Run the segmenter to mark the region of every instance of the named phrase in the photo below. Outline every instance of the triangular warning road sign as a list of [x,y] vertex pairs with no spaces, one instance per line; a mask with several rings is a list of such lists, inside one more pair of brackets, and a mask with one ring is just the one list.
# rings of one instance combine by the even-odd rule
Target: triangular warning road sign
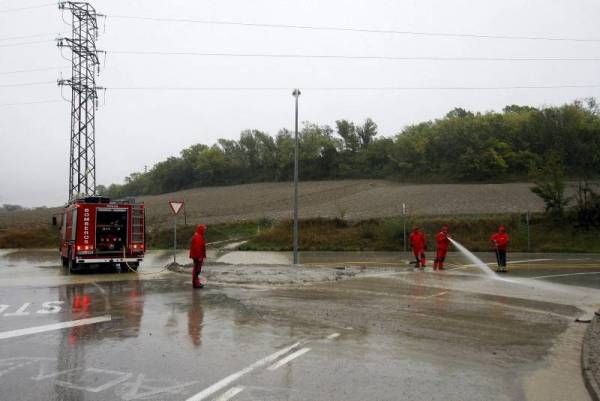
[[169,201],[169,206],[170,204],[171,209],[175,215],[177,215],[183,206],[185,202]]

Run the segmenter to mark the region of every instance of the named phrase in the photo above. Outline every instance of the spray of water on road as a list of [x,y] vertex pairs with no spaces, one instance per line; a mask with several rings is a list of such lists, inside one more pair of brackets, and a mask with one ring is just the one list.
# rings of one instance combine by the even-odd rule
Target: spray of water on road
[[479,269],[490,278],[498,278],[498,276],[493,272],[489,266],[482,261],[465,247],[450,237],[449,239],[451,242],[470,262]]
[[526,278],[507,278],[498,276],[490,267],[461,244],[451,238],[449,238],[452,244],[476,267],[484,273],[487,278],[491,278],[498,281],[515,285],[528,287],[529,289],[542,290],[563,293],[574,293],[574,287],[559,285],[561,284],[540,281]]

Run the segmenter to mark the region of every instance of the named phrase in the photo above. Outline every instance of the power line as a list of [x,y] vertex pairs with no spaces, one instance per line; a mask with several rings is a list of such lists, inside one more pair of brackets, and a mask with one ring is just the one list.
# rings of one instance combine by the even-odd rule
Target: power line
[[33,6],[17,8],[7,9],[2,9],[1,8],[0,13],[5,13],[16,12],[20,11],[36,9],[43,8],[56,5],[56,3],[45,3],[47,4],[42,4]]
[[8,84],[4,84],[0,85],[0,88],[17,87],[35,86],[50,85],[54,85],[57,83],[54,81],[45,81],[43,82],[34,82],[26,83]]
[[325,26],[299,25],[258,23],[253,23],[234,21],[212,20],[206,20],[179,18],[144,17],[140,16],[122,15],[109,15],[108,18],[160,22],[191,23],[211,25],[239,26],[246,27],[288,29],[321,31],[350,32],[380,34],[406,35],[419,36],[442,37],[461,38],[484,39],[519,40],[542,41],[588,42],[595,43],[600,43],[600,39],[589,38],[559,37],[531,36],[464,33],[440,32],[417,31],[365,28]]
[[215,52],[184,52],[150,51],[118,50],[109,52],[110,54],[135,55],[187,56],[216,57],[268,58],[309,59],[331,59],[354,60],[375,60],[398,61],[473,61],[494,62],[496,61],[509,62],[595,62],[600,61],[600,58],[586,58],[540,57],[462,57],[426,56],[379,56],[375,55],[371,56],[355,55],[331,55],[287,54],[281,53],[277,54],[265,53],[237,53]]
[[[503,86],[438,86],[422,87],[400,86],[378,87],[302,87],[303,91],[311,90],[316,91],[417,91],[421,90],[428,91],[438,90],[443,91],[453,91],[518,90],[557,89],[577,89],[600,88],[600,84],[588,84],[584,85],[525,85]],[[210,91],[288,91],[293,87],[189,87],[151,86],[129,87],[108,86],[105,89],[109,91]]]
[[21,102],[10,103],[0,104],[0,108],[3,107],[19,106],[24,105],[48,104],[53,103],[64,103],[64,100],[45,100],[41,101]]
[[[31,38],[48,36],[56,34],[51,32],[49,33],[44,33],[29,35],[6,37],[0,38],[0,41],[13,40],[27,39]],[[62,36],[62,33],[57,34]]]
[[[587,89],[600,88],[600,84],[574,84],[572,85],[520,85],[498,86],[391,86],[369,87],[322,87],[318,86],[314,87],[303,87],[303,91],[409,91],[469,91],[522,90],[574,89]],[[292,86],[278,87],[196,87],[152,86],[108,86],[100,89],[111,91],[289,91]],[[55,84],[55,82],[39,82],[12,84],[0,85],[0,88],[7,87],[16,87],[33,86]]]
[[25,69],[21,70],[5,71],[0,71],[0,75],[8,75],[24,73],[45,71],[58,70],[62,69],[64,67],[45,67],[45,68]]
[[[0,0],[0,4],[1,4],[12,2],[17,0],[1,0]],[[18,1],[22,3],[23,2],[30,1],[28,0],[18,0]]]
[[[316,87],[304,87],[302,91],[317,91],[324,92],[347,91],[434,91],[490,91],[513,90],[540,90],[563,89],[591,89],[600,88],[600,84],[591,84],[589,85],[531,85],[509,86],[442,86],[420,87]],[[155,86],[153,87],[109,87],[103,89],[115,91],[252,91],[256,92],[261,91],[276,91],[289,92],[291,87],[163,87]],[[0,108],[5,107],[43,104],[64,103],[64,100],[39,100],[41,101],[20,102],[0,104]]]
[[42,41],[38,41],[22,42],[10,44],[4,44],[0,45],[0,48],[16,47],[23,46],[38,44],[56,42],[53,40],[46,40]]

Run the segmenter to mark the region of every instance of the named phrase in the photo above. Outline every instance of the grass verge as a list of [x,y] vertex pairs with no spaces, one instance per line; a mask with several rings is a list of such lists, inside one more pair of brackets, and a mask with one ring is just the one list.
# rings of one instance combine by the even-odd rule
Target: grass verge
[[[336,219],[314,219],[300,221],[300,249],[306,251],[396,251],[404,249],[404,226],[408,235],[413,224],[419,226],[426,232],[429,250],[435,249],[434,236],[443,224],[448,224],[454,238],[472,251],[488,251],[490,247],[489,238],[499,224],[504,224],[511,236],[510,250],[522,252],[585,252],[600,253],[600,230],[580,230],[568,224],[556,223],[542,215],[535,215],[531,217],[529,228],[523,215],[489,215],[485,216],[424,217],[407,219],[397,218],[375,219],[353,222]],[[292,249],[292,221],[283,221],[255,236],[241,247],[244,250],[259,250],[286,251]]]
[[47,226],[35,226],[24,228],[18,228],[16,227],[0,230],[0,248],[58,248],[59,242],[58,230],[54,227],[45,225]]
[[[557,223],[540,214],[531,216],[529,228],[523,215],[516,214],[506,215],[479,215],[424,217],[372,219],[359,221],[320,218],[300,220],[300,249],[304,251],[398,251],[404,249],[404,226],[408,234],[413,225],[419,225],[426,233],[430,251],[436,247],[432,238],[443,224],[448,224],[454,238],[473,251],[486,251],[490,249],[489,238],[500,223],[506,225],[511,238],[510,251],[548,252],[600,253],[600,230],[581,230],[568,223]],[[288,251],[292,249],[292,221],[275,222],[266,219],[247,221],[209,225],[206,234],[207,243],[242,239],[249,240],[241,246],[242,250]],[[0,230],[0,248],[58,248],[58,229],[47,225],[37,225],[29,227],[16,227]],[[157,228],[152,226],[147,229],[147,249],[167,249],[173,246],[173,228]],[[186,248],[195,230],[195,226],[178,225],[178,248]]]

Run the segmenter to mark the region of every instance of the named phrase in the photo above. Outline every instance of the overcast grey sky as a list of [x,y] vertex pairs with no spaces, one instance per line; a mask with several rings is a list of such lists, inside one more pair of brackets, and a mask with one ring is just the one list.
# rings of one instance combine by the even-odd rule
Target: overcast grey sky
[[[242,129],[259,129],[274,135],[281,127],[292,128],[293,108],[292,87],[370,87],[599,85],[600,62],[434,61],[241,58],[114,54],[110,51],[138,51],[325,54],[338,55],[478,57],[600,57],[600,42],[544,41],[463,38],[286,29],[144,21],[110,17],[117,15],[303,25],[317,25],[395,30],[600,39],[600,2],[593,0],[397,0],[302,0],[197,0],[97,0],[91,2],[99,13],[107,14],[106,27],[96,45],[109,52],[97,84],[107,87],[286,87],[285,91],[153,91],[107,90],[104,105],[97,111],[97,180],[99,184],[121,183],[126,175],[171,156],[196,143],[212,144],[220,137],[237,139]],[[555,105],[586,97],[600,97],[600,88],[473,91],[328,91],[304,90],[300,99],[300,120],[329,125],[342,118],[359,121],[371,116],[378,124],[382,135],[392,136],[409,124],[440,117],[456,106],[476,111],[499,110],[507,104]],[[70,112],[68,103],[52,103],[0,107],[0,203],[15,203],[30,206],[63,204],[67,197],[68,151]],[[60,90],[54,83],[59,76],[70,77],[70,66],[51,41],[59,33],[69,33],[55,5],[9,13],[1,10],[47,4],[48,0],[0,0],[0,105],[61,99]],[[4,75],[13,70],[59,67],[63,69]],[[45,85],[2,88],[4,84],[50,82]],[[1,45],[43,40],[49,42],[11,47]],[[43,36],[19,40],[1,39],[47,33]]]

